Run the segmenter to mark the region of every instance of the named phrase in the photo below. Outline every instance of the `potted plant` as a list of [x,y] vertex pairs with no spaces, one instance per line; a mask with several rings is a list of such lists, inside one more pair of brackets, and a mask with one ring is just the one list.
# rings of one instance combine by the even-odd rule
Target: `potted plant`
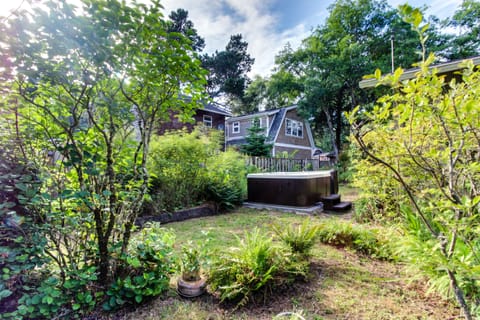
[[182,247],[181,270],[181,275],[177,282],[177,290],[180,295],[186,297],[195,297],[200,295],[205,292],[206,284],[206,279],[201,276],[201,263],[202,255],[198,247],[189,242],[189,244]]

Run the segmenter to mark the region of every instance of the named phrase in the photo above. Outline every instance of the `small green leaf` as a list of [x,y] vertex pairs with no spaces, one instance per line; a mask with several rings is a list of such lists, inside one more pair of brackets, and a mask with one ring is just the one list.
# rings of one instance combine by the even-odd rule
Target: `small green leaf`
[[3,289],[5,290],[1,290],[0,293],[0,300],[5,298],[11,295],[12,293],[13,292],[7,289]]

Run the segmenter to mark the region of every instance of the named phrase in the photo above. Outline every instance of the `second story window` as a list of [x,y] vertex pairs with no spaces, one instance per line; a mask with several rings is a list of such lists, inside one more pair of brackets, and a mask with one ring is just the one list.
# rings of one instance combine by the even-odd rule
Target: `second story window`
[[286,135],[288,136],[292,136],[302,138],[303,136],[303,124],[302,122],[290,119],[286,119],[285,132]]
[[213,116],[208,115],[203,115],[203,124],[207,127],[212,128],[212,122],[213,124],[212,117]]
[[240,122],[233,122],[232,125],[232,133],[240,133]]

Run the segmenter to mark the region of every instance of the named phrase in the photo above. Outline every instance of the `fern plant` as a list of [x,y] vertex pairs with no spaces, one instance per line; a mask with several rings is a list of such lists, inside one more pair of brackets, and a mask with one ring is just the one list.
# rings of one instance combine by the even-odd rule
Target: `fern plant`
[[310,255],[311,250],[314,245],[316,241],[319,228],[319,225],[313,225],[311,219],[306,219],[300,224],[291,224],[285,228],[284,226],[277,224],[273,224],[272,228],[276,235],[291,249],[292,253],[302,258],[303,259],[307,259]]
[[378,230],[369,228],[368,229],[359,225],[355,225],[349,222],[335,219],[331,219],[319,225],[318,236],[321,243],[336,246],[350,248],[360,253],[365,254],[378,259],[389,260],[396,260],[397,258],[393,251],[391,241],[387,241],[386,236],[382,236]]
[[238,245],[222,252],[212,264],[209,277],[209,282],[213,291],[219,291],[221,301],[230,300],[237,300],[237,307],[245,305],[252,297],[254,293],[263,290],[265,293],[270,292],[273,287],[280,285],[293,280],[298,275],[304,272],[303,266],[294,262],[294,260],[280,247],[274,243],[272,237],[261,232],[259,229],[255,228],[251,233],[247,233],[243,240],[237,237]]

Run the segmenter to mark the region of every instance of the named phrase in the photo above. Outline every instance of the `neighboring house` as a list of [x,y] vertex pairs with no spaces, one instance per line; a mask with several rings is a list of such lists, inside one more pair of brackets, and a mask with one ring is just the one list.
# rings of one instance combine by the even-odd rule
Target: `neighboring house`
[[194,121],[190,123],[186,123],[180,122],[178,118],[172,112],[170,115],[170,119],[167,121],[161,121],[158,132],[159,134],[163,134],[167,131],[172,130],[177,130],[185,128],[189,131],[192,131],[195,126],[200,123],[209,128],[213,128],[224,131],[225,125],[225,118],[231,116],[229,112],[216,105],[209,103],[205,103],[202,107],[198,108],[193,118]]
[[226,123],[225,134],[226,146],[239,146],[246,143],[246,138],[249,133],[248,128],[250,128],[255,118],[259,119],[261,127],[265,128],[265,133],[267,137],[267,143],[273,144],[272,155],[274,157],[286,152],[290,155],[294,154],[294,159],[311,159],[316,149],[309,124],[297,114],[297,105],[293,106],[277,109],[242,116],[227,118]]
[[[446,82],[449,82],[453,77],[460,81],[461,77],[457,72],[463,69],[460,65],[463,62],[467,60],[471,60],[475,66],[480,66],[480,56],[475,56],[477,57],[466,58],[438,64],[430,66],[430,69],[434,68],[437,69],[439,75],[446,75]],[[415,78],[420,69],[418,68],[412,68],[404,71],[400,78],[401,81],[405,80],[409,80]],[[378,79],[366,79],[359,82],[359,88],[370,88],[375,87],[378,83]]]

